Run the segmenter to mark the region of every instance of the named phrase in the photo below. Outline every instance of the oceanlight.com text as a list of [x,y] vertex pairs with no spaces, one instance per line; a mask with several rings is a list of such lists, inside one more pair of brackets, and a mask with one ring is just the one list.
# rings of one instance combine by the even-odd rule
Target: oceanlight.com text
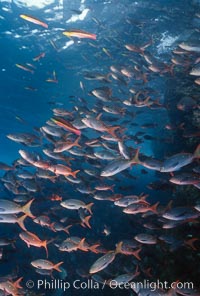
[[162,289],[166,290],[173,289],[188,289],[192,290],[194,289],[194,285],[193,282],[173,282],[171,283],[167,281],[159,281],[161,280],[154,281],[146,280],[139,282],[134,282],[134,281],[123,283],[119,283],[114,280],[111,280],[109,283],[109,287],[113,289],[119,288],[120,289],[133,289],[134,291],[138,291],[142,289],[147,289],[151,291],[154,291],[158,289]]

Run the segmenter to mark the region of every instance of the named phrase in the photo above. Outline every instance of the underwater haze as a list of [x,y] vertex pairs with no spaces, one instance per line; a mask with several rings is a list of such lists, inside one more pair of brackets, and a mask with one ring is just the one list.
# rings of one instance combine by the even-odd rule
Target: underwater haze
[[73,295],[87,295],[192,296],[200,296],[200,100],[199,96],[200,80],[200,0],[140,0],[136,1],[98,0],[0,0],[1,45],[0,50],[1,67],[0,72],[1,89],[0,104],[0,156],[0,295],[20,296],[25,295]]

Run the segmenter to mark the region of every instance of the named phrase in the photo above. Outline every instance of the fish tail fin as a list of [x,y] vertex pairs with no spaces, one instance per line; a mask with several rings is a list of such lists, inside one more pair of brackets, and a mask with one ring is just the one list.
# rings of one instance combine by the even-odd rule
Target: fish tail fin
[[[70,161],[72,161],[76,159],[71,157],[65,156],[64,155],[63,160],[66,161],[66,162],[70,167],[71,165]],[[57,176],[56,175],[56,177],[57,177]]]
[[90,220],[92,216],[90,215],[88,216],[86,216],[83,221],[83,225],[84,224],[89,228],[91,229],[91,224],[90,226],[89,220]]
[[200,158],[200,143],[195,150],[194,155],[195,158]]
[[22,207],[22,212],[23,212],[28,216],[33,219],[36,217],[32,214],[32,213],[30,209],[31,205],[34,200],[35,199],[31,199],[29,202]]
[[169,66],[169,72],[173,77],[174,75],[174,69],[175,65],[173,64]]
[[25,228],[24,222],[25,218],[29,215],[25,214],[24,215],[17,219],[17,222],[20,227],[25,231],[27,231],[26,226]]
[[80,225],[84,228],[86,228],[86,226],[83,221],[79,223],[81,224]]
[[178,294],[176,294],[177,288],[177,284],[181,281],[178,280],[173,283],[173,287],[169,289],[166,295],[169,296],[173,296]]
[[16,249],[15,242],[17,241],[13,240],[13,242],[11,244],[12,248]]
[[55,222],[52,222],[49,226],[50,229],[54,232],[56,232],[55,227],[54,229]]
[[82,238],[84,239],[80,239],[82,240],[78,243],[77,248],[83,251],[87,252],[88,250],[84,245],[86,238]]
[[157,202],[157,203],[150,207],[149,210],[155,213],[156,215],[158,213],[157,208],[159,204],[159,202]]
[[197,249],[194,245],[194,242],[198,241],[200,239],[196,238],[191,238],[193,239],[186,240],[185,239],[184,244],[190,247],[194,250],[198,250]]
[[111,72],[110,74],[109,72],[106,76],[106,80],[109,82],[111,82],[110,78],[109,80],[110,76],[112,76]]
[[78,143],[80,139],[80,135],[75,141],[73,144],[73,146],[80,147],[81,149],[81,145]]
[[136,251],[132,252],[133,257],[134,256],[139,260],[141,260],[141,256],[140,258],[139,253],[141,252],[141,248],[137,249]]
[[114,126],[112,127],[108,127],[107,130],[108,133],[115,138],[119,138],[118,137],[115,133],[115,132],[118,128],[120,131],[121,127],[119,126]]
[[135,277],[139,275],[140,275],[139,266],[137,264],[136,269],[134,274],[134,278]]
[[62,230],[65,232],[68,234],[69,234],[69,228],[73,227],[72,226],[71,224],[67,226]]
[[60,266],[61,265],[65,262],[61,262],[57,263],[57,264],[53,266],[53,269],[58,270],[56,271],[61,272],[63,271],[59,268]]
[[156,98],[158,99],[154,100],[154,104],[158,106],[162,106],[162,104],[160,102],[160,98]]
[[147,104],[151,98],[149,95],[144,101],[145,104]]
[[145,48],[146,47],[140,47],[139,46],[138,51],[141,56],[144,56]]
[[42,242],[42,246],[45,248],[47,257],[48,259],[48,253],[47,244],[47,240],[46,240]]
[[57,178],[57,176],[52,176],[48,178],[50,179],[49,180],[53,183],[55,183]]
[[135,154],[131,162],[133,164],[140,164],[141,162],[139,159],[139,149],[137,149]]
[[20,277],[20,278],[16,280],[13,284],[15,288],[20,289],[24,288],[20,285],[21,280],[22,282],[23,277]]
[[173,200],[170,200],[167,205],[165,209],[165,213],[166,212],[172,208]]
[[96,253],[100,252],[96,249],[101,245],[99,244],[95,244],[91,246],[89,247],[91,248],[89,248],[91,252]]
[[143,73],[142,75],[143,83],[147,83],[148,82],[148,78],[147,73]]
[[[57,239],[59,238],[56,237],[54,238],[53,238],[47,241],[46,245],[47,243],[47,245],[53,242]],[[55,229],[54,230],[55,232]]]
[[91,215],[92,215],[91,207],[95,204],[94,203],[90,203],[86,205],[86,209],[88,210]]
[[122,249],[123,241],[119,242],[116,246],[116,248],[115,252],[116,254],[121,253],[122,253]]
[[149,40],[146,44],[142,45],[144,46],[139,47],[142,52],[144,52],[146,48],[152,45],[153,44],[153,40],[151,36],[150,42]]
[[152,277],[151,270],[152,272],[152,268],[150,266],[149,268],[143,269],[143,271],[145,274],[146,275],[149,277]]
[[110,188],[110,189],[113,193],[114,191],[115,184],[113,184]]
[[77,173],[81,171],[79,170],[77,170],[70,173],[75,179],[77,174]]
[[120,115],[124,116],[125,115],[127,110],[125,109],[127,108],[121,108],[120,113]]

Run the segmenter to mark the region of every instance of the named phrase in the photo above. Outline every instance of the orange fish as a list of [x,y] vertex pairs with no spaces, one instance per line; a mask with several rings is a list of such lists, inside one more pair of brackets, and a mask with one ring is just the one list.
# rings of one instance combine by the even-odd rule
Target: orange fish
[[48,257],[47,240],[41,241],[39,237],[38,237],[33,233],[26,231],[19,233],[20,238],[26,243],[28,247],[33,246],[40,248],[40,247],[44,247],[46,251],[47,257],[48,259]]
[[75,30],[64,31],[63,34],[64,35],[68,37],[86,38],[87,38],[91,39],[96,40],[96,34],[90,33],[82,30],[74,29]]
[[18,279],[14,282],[10,281],[11,280],[3,281],[0,283],[0,289],[3,290],[5,295],[19,296],[21,294],[25,294],[19,291],[20,290],[22,289],[22,285],[21,287],[20,283],[23,278],[24,277],[22,277]]
[[62,197],[56,194],[53,194],[50,198],[51,201],[62,201]]
[[58,165],[52,165],[47,169],[50,171],[56,174],[57,175],[70,176],[74,176],[72,177],[76,178],[76,175],[79,171],[80,173],[80,170],[72,171],[71,168],[61,164],[56,164]]
[[48,28],[48,25],[45,23],[34,17],[23,14],[20,14],[20,17],[25,20],[41,26],[45,28]]
[[33,58],[33,61],[39,61],[40,59],[45,57],[45,52],[43,52],[41,53],[37,56]]
[[25,71],[27,71],[33,74],[35,72],[33,70],[27,67],[20,64],[15,64],[16,66],[17,67]]
[[74,133],[79,136],[81,135],[81,131],[77,129],[69,122],[62,118],[55,117],[50,119],[59,126],[69,131]]
[[42,259],[39,259],[32,261],[31,264],[33,266],[36,268],[40,269],[51,270],[58,270],[56,271],[61,272],[63,271],[59,268],[61,264],[65,263],[64,262],[60,262],[56,264],[55,264],[50,261]]

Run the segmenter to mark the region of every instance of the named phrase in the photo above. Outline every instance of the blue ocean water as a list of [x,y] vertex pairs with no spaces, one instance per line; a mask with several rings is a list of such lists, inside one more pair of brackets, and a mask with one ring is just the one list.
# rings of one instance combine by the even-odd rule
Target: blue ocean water
[[[3,253],[0,263],[0,291],[5,291],[10,295],[19,295],[4,289],[1,285],[7,275],[11,282],[23,276],[21,284],[26,295],[116,295],[161,295],[160,292],[115,289],[109,288],[109,281],[122,274],[133,274],[138,265],[140,274],[135,280],[189,281],[193,282],[195,287],[199,288],[199,218],[194,207],[199,204],[199,189],[192,185],[200,184],[192,180],[188,186],[176,185],[169,181],[176,172],[164,173],[144,165],[146,159],[156,159],[162,162],[168,157],[183,152],[193,154],[199,142],[199,86],[189,74],[194,65],[198,64],[199,50],[185,49],[184,53],[174,53],[181,50],[180,43],[188,43],[199,48],[199,1],[179,0],[103,1],[73,0],[46,0],[40,1],[22,0],[0,1],[1,13],[0,17],[1,39],[0,56],[1,60],[0,77],[1,85],[0,116],[0,161],[14,167],[13,170],[1,169],[1,199],[13,200],[23,194],[29,200],[34,198],[31,210],[35,217],[44,215],[50,219],[52,223],[59,223],[63,226],[71,225],[70,234],[36,224],[28,217],[25,221],[26,229],[40,238],[48,241],[49,260],[55,263],[63,261],[61,274],[54,270],[52,274],[37,273],[31,262],[37,259],[47,259],[44,248],[28,247],[19,235],[22,231],[18,225],[12,223],[0,224],[0,237],[13,240],[14,246],[0,246]],[[131,160],[138,148],[141,165],[134,163],[128,165],[126,170],[108,177],[102,177],[101,172],[111,161],[95,157],[93,153],[101,151],[112,152],[116,159],[125,159],[118,146],[121,140],[129,154]],[[128,251],[141,248],[139,261],[134,255],[117,254],[113,263],[98,273],[101,278],[93,277],[89,270],[93,263],[103,255],[116,248],[115,244],[129,240]],[[81,224],[80,212],[63,208],[59,202],[51,199],[53,195],[61,196],[63,200],[78,199],[87,204],[92,202],[91,228]],[[170,229],[164,229],[163,214],[172,207],[167,204],[173,199],[172,208],[183,206],[195,212],[192,217],[181,219],[183,223]],[[69,128],[62,129],[56,126],[62,133],[62,137],[51,136],[41,131],[41,127],[48,126],[47,122],[56,116],[54,109],[64,110],[69,113],[60,117],[71,123],[75,129],[69,136]],[[120,197],[132,195],[140,196],[147,194],[148,205],[139,200],[139,214],[128,215],[114,203],[117,193]],[[89,245],[99,244],[99,254],[91,251],[78,249],[72,252],[60,251],[58,246],[69,237],[85,238]],[[50,158],[44,154],[43,149],[53,150],[59,142],[70,140],[74,142],[78,134],[77,130],[81,132],[79,143],[81,147],[75,147],[64,153],[65,157],[64,161]],[[37,288],[38,280],[46,280],[50,282],[54,280],[64,280],[72,286],[66,292],[61,288]],[[41,160],[46,162],[55,170],[44,169],[56,177],[53,181],[37,177],[38,167],[36,163]],[[74,171],[79,170],[77,176],[78,184],[64,178],[64,174],[57,172],[55,168],[57,164],[68,166]],[[72,284],[77,280],[84,282],[92,280],[96,282],[107,281],[105,289],[89,287],[77,289]],[[36,144],[8,139],[8,134],[29,133],[37,137]],[[199,154],[185,167],[178,172],[189,174],[189,178],[199,178],[199,171],[194,175],[192,170],[198,166]],[[82,119],[93,117],[104,125],[104,132],[84,126]],[[136,242],[134,238],[139,232],[156,236],[157,240],[156,244]],[[20,158],[19,150],[34,154],[34,161],[23,164],[16,163]],[[110,135],[105,126],[120,126],[113,140],[102,140],[101,135]],[[65,31],[94,34],[97,38],[78,36],[68,37],[62,34]],[[20,178],[19,174],[27,170],[34,175],[33,184],[29,184],[28,178]],[[146,209],[159,201],[159,209],[155,215]],[[102,87],[105,98],[100,98],[91,92]],[[190,98],[189,103],[183,102],[182,110],[177,107],[178,102],[186,96]],[[169,244],[159,238],[162,234],[173,239],[173,243]],[[113,186],[114,191],[94,188],[101,185]],[[29,280],[34,281],[35,287],[31,289],[26,285]],[[4,185],[9,183],[15,187],[15,193]],[[43,25],[34,23],[37,19],[48,25],[48,29]],[[87,144],[93,140],[97,141],[97,147]],[[97,193],[102,194],[102,200],[94,199]],[[191,239],[198,239],[192,246],[187,243]],[[200,295],[192,292],[188,294],[179,291],[181,295]],[[91,215],[88,211],[81,208],[84,215]],[[105,228],[111,231],[107,237],[104,232]],[[130,248],[130,240],[138,246]],[[68,157],[72,158],[69,165],[66,161]],[[30,21],[21,15],[32,17]],[[105,107],[109,107],[111,112],[105,111]],[[131,49],[127,49],[127,45],[132,45]],[[94,170],[88,174],[85,170]],[[146,207],[143,213],[140,207]],[[108,87],[112,95],[108,95]]]

